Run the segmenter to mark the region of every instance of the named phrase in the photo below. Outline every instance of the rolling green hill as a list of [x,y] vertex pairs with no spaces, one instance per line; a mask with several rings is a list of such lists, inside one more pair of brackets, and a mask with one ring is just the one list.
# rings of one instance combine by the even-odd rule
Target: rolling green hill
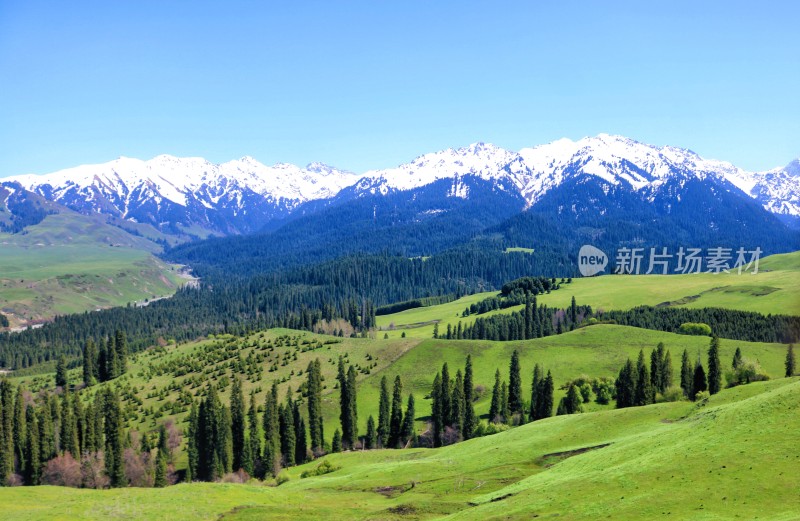
[[[589,304],[596,310],[624,310],[643,305],[664,305],[696,308],[717,307],[771,314],[800,315],[800,252],[769,256],[762,260],[757,274],[744,273],[714,274],[707,273],[663,276],[655,275],[617,275],[575,279],[558,290],[538,297],[540,303],[553,307],[564,308],[569,306],[573,295],[579,304]],[[377,317],[377,325],[391,338],[398,337],[405,333],[407,337],[429,338],[433,336],[434,324],[438,322],[440,334],[444,332],[448,324],[454,327],[460,321],[464,324],[471,324],[478,316],[461,317],[462,312],[471,304],[497,294],[497,292],[487,292],[466,296],[447,304],[413,309]],[[519,310],[524,306],[518,306],[479,315],[483,317]]]
[[129,519],[226,519],[231,520],[282,519],[525,519],[552,517],[563,519],[744,519],[791,520],[800,512],[800,498],[796,493],[796,469],[800,459],[792,432],[800,428],[797,404],[800,400],[800,379],[794,378],[753,384],[724,391],[702,404],[675,402],[642,407],[552,418],[490,436],[439,449],[382,450],[328,455],[326,459],[341,469],[323,476],[301,479],[300,472],[317,466],[317,461],[289,470],[290,481],[276,488],[261,485],[185,484],[158,490],[133,488],[98,491],[45,487],[9,489],[1,495],[5,519],[94,519],[98,517]]
[[[107,224],[104,219],[97,216],[85,216],[63,209],[57,213],[46,216],[40,223],[26,227],[22,233],[0,233],[0,311],[9,316],[12,327],[48,320],[57,315],[104,308],[171,295],[188,279],[180,275],[180,266],[167,264],[153,255],[162,248],[144,236],[133,235],[118,227]],[[152,239],[158,239],[157,232],[152,230]]]

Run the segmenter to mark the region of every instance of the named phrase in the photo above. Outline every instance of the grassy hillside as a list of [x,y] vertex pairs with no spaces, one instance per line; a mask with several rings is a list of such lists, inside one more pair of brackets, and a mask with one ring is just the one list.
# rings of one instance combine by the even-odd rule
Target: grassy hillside
[[800,378],[792,378],[754,384],[723,391],[704,404],[681,402],[552,418],[494,435],[439,449],[384,450],[328,455],[326,459],[341,469],[319,477],[300,479],[301,472],[317,465],[318,461],[289,470],[290,481],[276,488],[257,485],[191,484],[159,489],[122,489],[95,491],[47,487],[8,489],[1,497],[5,519],[94,519],[99,516],[126,519],[218,519],[241,520],[266,519],[525,519],[551,517],[562,519],[746,519],[795,520],[800,509],[800,497],[796,492],[796,468],[800,461],[793,432],[800,428],[797,404],[800,400]]
[[43,221],[16,234],[0,233],[0,310],[10,318],[13,326],[50,319],[55,315],[80,312],[171,295],[186,279],[180,276],[179,267],[167,264],[152,255],[161,248],[149,239],[130,234],[120,228],[106,224],[104,220],[96,216],[85,216],[72,212],[64,211],[47,217]]
[[[552,307],[568,307],[574,295],[579,304],[590,304],[594,309],[613,310],[624,310],[641,305],[665,305],[695,308],[718,307],[771,314],[800,315],[800,251],[787,254],[775,255],[763,259],[757,274],[744,273],[714,274],[709,273],[661,276],[655,275],[617,275],[575,279],[558,290],[538,297],[539,302]],[[471,304],[498,293],[489,292],[467,296],[448,304],[414,309],[377,317],[377,325],[391,338],[400,336],[404,331],[407,337],[432,338],[434,323],[438,322],[440,333],[445,333],[448,324],[455,326],[460,320],[464,324],[473,323],[477,315],[461,318],[461,313]],[[523,308],[518,306],[481,315],[485,317],[497,313],[506,313]]]
[[[182,421],[189,409],[178,400],[181,389],[196,395],[208,382],[228,382],[221,391],[222,401],[228,403],[231,378],[242,375],[244,392],[256,391],[259,404],[274,380],[278,381],[281,400],[289,386],[296,392],[306,378],[304,372],[310,360],[320,357],[324,377],[323,404],[326,438],[330,438],[338,423],[338,392],[335,388],[336,365],[339,355],[347,355],[347,361],[361,369],[358,375],[358,415],[360,432],[364,434],[369,414],[377,418],[381,377],[386,376],[391,384],[398,374],[404,383],[404,395],[415,393],[418,429],[423,429],[431,410],[431,401],[427,397],[436,373],[446,361],[453,377],[463,367],[467,353],[473,356],[475,386],[483,386],[484,392],[475,403],[476,414],[488,415],[495,370],[500,369],[503,378],[508,379],[508,367],[512,351],[519,349],[524,396],[529,398],[533,367],[538,362],[553,373],[556,386],[556,405],[565,392],[557,388],[568,380],[582,375],[615,377],[628,356],[634,360],[641,348],[648,354],[661,341],[671,353],[676,385],[679,377],[680,356],[687,348],[693,360],[699,355],[705,364],[709,339],[615,325],[596,325],[560,335],[526,341],[510,342],[400,339],[396,340],[368,339],[345,339],[289,330],[272,330],[241,338],[229,336],[176,346],[169,346],[134,355],[127,375],[110,383],[121,387],[133,430],[154,430],[157,424],[170,416]],[[722,339],[720,356],[724,367],[729,367],[735,348],[740,347],[745,358],[759,361],[763,369],[774,378],[782,375],[786,346],[779,344],[755,343]],[[20,378],[34,391],[44,385],[53,387],[53,374]],[[248,361],[260,355],[264,357],[259,370],[251,370]],[[602,406],[593,402],[585,404],[587,410],[611,409],[614,405]],[[79,368],[70,372],[70,379],[77,383],[81,376]],[[125,396],[136,395],[141,404]]]

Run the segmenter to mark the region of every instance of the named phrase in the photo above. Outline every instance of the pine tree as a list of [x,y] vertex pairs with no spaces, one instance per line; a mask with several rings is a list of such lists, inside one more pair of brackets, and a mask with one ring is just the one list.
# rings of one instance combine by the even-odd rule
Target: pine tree
[[121,487],[127,485],[124,471],[123,448],[122,415],[122,410],[120,404],[119,397],[115,391],[107,389],[103,398],[103,408],[105,443],[105,464],[106,472],[110,480],[110,487]]
[[367,430],[365,440],[365,448],[370,450],[377,448],[377,435],[375,423],[374,419],[372,415],[370,415],[367,422]]
[[295,464],[299,465],[306,462],[308,448],[307,443],[305,421],[301,414],[298,401],[295,401],[293,415],[294,419],[295,447]]
[[107,362],[107,366],[106,371],[107,375],[107,379],[111,380],[119,376],[119,361],[118,354],[113,337],[109,337],[106,344]]
[[84,348],[83,355],[83,381],[87,387],[96,384],[97,372],[96,366],[97,362],[97,351],[93,339],[88,339]]
[[311,447],[312,451],[317,453],[322,451],[324,438],[323,425],[321,395],[322,387],[321,364],[318,358],[314,361],[309,363],[307,370],[308,380],[307,379],[309,431]]
[[56,366],[56,370],[55,383],[56,387],[66,387],[68,383],[67,378],[67,373],[66,360],[64,356],[59,356]]
[[653,402],[653,391],[651,385],[651,381],[648,369],[644,357],[643,350],[640,350],[636,368],[637,372],[637,376],[634,399],[634,405],[641,406],[646,405]]
[[706,375],[704,369],[699,360],[696,363],[693,376],[693,384],[691,398],[693,401],[698,393],[708,389]]
[[279,412],[280,419],[279,421],[282,459],[284,467],[294,466],[295,462],[296,442],[296,437],[294,429],[295,422],[293,413],[295,408],[292,401],[291,388],[287,389],[286,402],[284,406],[280,407]]
[[231,423],[233,462],[232,469],[237,470],[241,469],[246,466],[243,459],[245,451],[245,404],[243,395],[241,378],[236,377],[233,382],[230,399]]
[[[272,386],[271,391],[266,393],[263,421],[263,429],[265,440],[263,454],[263,461],[265,472],[277,476],[280,469],[280,463],[281,459],[280,450],[280,425],[278,399],[277,383],[274,382]],[[309,388],[309,398],[312,392]],[[311,412],[311,407],[309,404],[309,412]],[[315,421],[310,419],[310,424]],[[311,376],[308,378],[312,379],[315,377]],[[312,373],[316,370],[312,368]]]
[[630,407],[636,404],[636,392],[638,372],[629,358],[620,371],[615,383],[616,391],[616,404],[617,408],[621,408]]
[[404,416],[400,435],[401,443],[404,445],[409,442],[413,442],[416,436],[414,427],[415,417],[415,402],[413,394],[409,394],[406,411]]
[[673,371],[671,355],[670,351],[667,349],[662,360],[661,375],[661,379],[660,390],[662,394],[668,390],[672,385],[673,375]]
[[342,451],[342,441],[341,434],[338,428],[337,428],[334,433],[332,440],[331,447],[331,451],[334,453],[338,453]]
[[258,468],[260,463],[261,453],[261,439],[259,429],[258,415],[255,395],[255,391],[251,391],[250,398],[250,402],[248,410],[248,432],[247,443],[248,449],[247,454],[248,458],[243,461],[243,469],[252,476],[263,477],[258,475]]
[[508,387],[507,383],[503,380],[501,388],[501,415],[503,423],[509,423],[511,414],[510,412],[508,396]]
[[501,419],[502,411],[502,402],[501,385],[500,372],[498,368],[495,374],[495,382],[493,387],[492,396],[489,414],[489,422],[499,423],[503,420]]
[[381,385],[379,407],[378,425],[377,429],[378,439],[381,447],[387,447],[389,442],[390,426],[390,401],[387,376],[383,376],[381,380]]
[[460,370],[458,370],[456,376],[453,388],[453,392],[451,398],[451,412],[452,426],[460,436],[464,426],[465,408],[465,402],[463,394],[464,385],[463,382],[463,378]]
[[400,436],[402,428],[403,411],[402,410],[402,382],[400,376],[396,375],[394,383],[390,424],[389,446],[392,448],[398,448],[400,441]]
[[127,366],[128,350],[126,336],[124,332],[120,330],[115,330],[115,346],[117,362],[117,376],[121,376],[127,372]]
[[547,375],[542,385],[542,391],[538,400],[539,410],[539,418],[546,418],[551,417],[553,413],[554,395],[554,380],[549,369]]
[[218,427],[219,439],[218,445],[219,449],[219,477],[232,472],[233,454],[231,426],[231,418],[230,409],[226,406],[220,404],[220,411]]
[[660,342],[659,343],[656,348],[651,352],[650,359],[650,383],[653,394],[664,391],[662,389],[663,379],[662,371],[663,367],[664,344]]
[[473,389],[474,387],[471,355],[468,355],[466,361],[463,384],[464,410],[464,421],[462,431],[462,439],[470,439],[477,425],[477,419],[474,408],[473,399]]
[[541,366],[537,363],[534,368],[531,394],[531,398],[529,414],[530,421],[538,420],[538,411],[537,404],[541,391],[541,386],[544,379]]
[[732,360],[732,368],[735,372],[742,364],[742,353],[740,347],[737,347]]
[[39,436],[39,428],[35,411],[33,405],[28,405],[25,412],[26,430],[25,455],[24,477],[26,485],[34,486],[39,484],[41,464]]
[[509,371],[509,388],[508,407],[511,415],[522,414],[523,401],[522,394],[521,371],[519,359],[519,352],[515,349],[512,354]]
[[442,444],[442,435],[444,427],[444,417],[442,409],[441,397],[442,387],[442,382],[440,374],[437,371],[433,384],[431,393],[432,401],[432,411],[431,415],[432,419],[433,443],[434,447],[440,447]]
[[722,382],[722,369],[719,354],[719,338],[715,336],[711,339],[708,355],[708,389],[710,394],[716,394],[721,390]]
[[17,467],[22,474],[25,464],[25,456],[26,428],[24,387],[22,384],[18,386],[14,403],[13,422],[13,453],[17,461]]
[[155,476],[153,486],[156,488],[162,488],[167,486],[167,458],[160,450],[156,457],[155,472]]
[[442,371],[441,375],[442,379],[442,384],[440,396],[441,401],[444,426],[450,426],[453,424],[452,411],[452,384],[447,363],[445,362],[442,367]]
[[71,397],[72,396],[67,387],[65,387],[62,397],[62,404],[61,408],[62,414],[62,419],[60,427],[60,437],[61,451],[65,453],[67,452],[77,459],[80,459],[80,442],[77,429],[77,421],[74,414]]
[[688,350],[684,350],[682,355],[681,370],[681,388],[683,389],[684,395],[688,398],[693,399],[694,396],[692,392],[693,388],[694,370],[691,365],[689,357]]
[[582,400],[577,388],[574,384],[569,387],[567,394],[565,398],[567,414],[573,414],[581,412],[582,408]]
[[793,350],[793,344],[788,344],[787,351],[785,363],[785,377],[792,377],[795,373],[796,366],[795,357]]
[[187,450],[188,462],[185,481],[191,482],[199,477],[198,471],[199,457],[198,449],[199,425],[198,409],[196,402],[192,401],[188,421],[187,444]]
[[6,485],[8,479],[14,470],[13,426],[13,412],[14,408],[13,397],[13,389],[11,384],[5,377],[0,383],[0,485]]

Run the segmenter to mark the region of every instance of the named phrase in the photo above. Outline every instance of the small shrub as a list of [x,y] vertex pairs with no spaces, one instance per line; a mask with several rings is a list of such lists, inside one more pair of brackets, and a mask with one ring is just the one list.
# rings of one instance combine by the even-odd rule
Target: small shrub
[[226,474],[219,480],[223,483],[229,483],[242,484],[246,483],[250,480],[250,476],[243,469],[239,469],[238,471]]
[[679,387],[671,386],[663,393],[662,398],[664,402],[675,402],[680,401],[684,399],[684,395],[683,390]]
[[708,324],[702,323],[688,323],[688,322],[680,325],[678,332],[679,334],[701,336],[710,336],[712,332],[711,328]]
[[500,423],[488,422],[481,420],[476,427],[473,433],[473,437],[481,437],[495,434],[506,431],[510,428],[508,425]]
[[285,470],[282,470],[275,479],[276,486],[279,486],[291,480],[288,474]]
[[707,391],[699,391],[695,396],[696,407],[701,407],[707,404],[711,394]]
[[755,362],[744,358],[736,369],[732,371],[728,371],[725,376],[728,387],[735,387],[733,386],[748,384],[752,382],[769,380],[769,376],[761,369],[760,365],[756,360]]
[[328,460],[323,460],[315,469],[311,470],[304,471],[301,475],[301,479],[309,477],[319,476],[333,472],[340,469],[341,467],[332,465]]

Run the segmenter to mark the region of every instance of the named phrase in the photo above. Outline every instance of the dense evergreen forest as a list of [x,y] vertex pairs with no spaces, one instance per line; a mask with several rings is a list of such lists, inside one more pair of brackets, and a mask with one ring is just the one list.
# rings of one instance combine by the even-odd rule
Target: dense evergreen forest
[[172,298],[154,302],[145,307],[125,307],[58,317],[41,328],[0,335],[0,365],[11,368],[21,368],[56,359],[60,354],[76,360],[81,354],[81,348],[89,338],[107,338],[119,330],[127,336],[129,349],[134,352],[146,347],[171,340],[186,341],[212,333],[228,332],[235,333],[272,327],[312,330],[322,321],[345,320],[357,331],[373,326],[376,306],[419,298],[448,295],[458,296],[500,287],[504,282],[538,271],[538,264],[531,255],[474,250],[444,252],[424,260],[390,255],[357,255],[281,272],[258,275],[247,278],[231,277],[227,279],[214,276],[202,282],[199,288],[183,288]]

